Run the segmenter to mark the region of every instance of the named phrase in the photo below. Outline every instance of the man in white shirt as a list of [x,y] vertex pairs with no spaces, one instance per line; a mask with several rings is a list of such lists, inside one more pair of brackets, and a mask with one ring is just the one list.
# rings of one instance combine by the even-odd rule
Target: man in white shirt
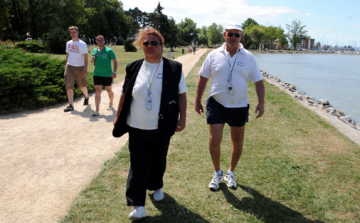
[[66,86],[68,99],[70,105],[64,109],[64,112],[68,112],[74,110],[73,102],[74,94],[74,81],[76,77],[77,84],[79,88],[83,93],[85,98],[83,105],[88,105],[89,95],[88,96],[86,73],[87,75],[88,55],[88,51],[86,43],[79,39],[78,36],[79,32],[77,26],[70,26],[69,29],[72,40],[68,41],[66,45],[66,52],[67,54],[66,59],[66,63],[64,77],[64,81]]
[[219,190],[219,183],[224,179],[222,171],[220,167],[220,144],[222,139],[223,129],[227,122],[231,129],[231,137],[233,144],[229,169],[226,174],[225,179],[227,182],[227,186],[233,189],[237,188],[234,172],[235,168],[239,161],[242,153],[245,129],[245,125],[248,120],[249,103],[247,94],[248,88],[248,80],[251,80],[255,85],[258,98],[258,104],[254,113],[258,113],[257,118],[261,117],[264,112],[264,103],[265,89],[262,76],[260,72],[257,64],[252,54],[244,48],[240,42],[243,36],[242,32],[242,28],[240,24],[228,24],[223,34],[226,41],[223,45],[210,53],[204,62],[199,73],[200,77],[197,87],[195,106],[195,110],[200,116],[203,112],[201,99],[206,87],[208,79],[211,77],[211,83],[209,95],[206,108],[207,122],[210,126],[210,136],[209,149],[215,171],[212,180],[209,185],[209,188],[214,191]]

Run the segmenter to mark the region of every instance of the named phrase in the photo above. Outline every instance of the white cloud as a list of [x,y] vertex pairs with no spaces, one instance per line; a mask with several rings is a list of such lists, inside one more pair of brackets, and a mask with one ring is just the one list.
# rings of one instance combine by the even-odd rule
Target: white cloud
[[315,15],[308,13],[307,13],[303,15],[308,16],[315,17]]

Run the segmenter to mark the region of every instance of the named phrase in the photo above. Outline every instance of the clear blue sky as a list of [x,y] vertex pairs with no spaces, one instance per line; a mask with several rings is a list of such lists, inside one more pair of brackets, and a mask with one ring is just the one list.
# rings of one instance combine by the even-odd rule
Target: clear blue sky
[[[232,22],[243,23],[247,18],[252,18],[262,25],[269,26],[280,26],[287,32],[285,24],[291,24],[293,20],[300,20],[310,36],[323,45],[341,46],[348,45],[360,47],[360,0],[345,0],[341,1],[327,0],[246,0],[161,0],[161,6],[164,7],[163,13],[174,18],[177,24],[186,18],[190,18],[196,23],[198,28],[211,25],[214,22],[225,27],[227,23]],[[122,0],[125,11],[137,7],[142,11],[153,12],[157,5],[159,0]]]

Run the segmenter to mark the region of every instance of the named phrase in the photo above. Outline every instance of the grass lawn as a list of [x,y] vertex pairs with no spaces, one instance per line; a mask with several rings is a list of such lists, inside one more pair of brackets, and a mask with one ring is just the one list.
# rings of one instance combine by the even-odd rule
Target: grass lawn
[[[187,77],[188,95],[187,125],[185,130],[173,136],[169,150],[167,168],[164,178],[165,199],[161,202],[155,202],[149,191],[146,203],[147,218],[140,222],[343,222],[360,222],[360,170],[359,165],[360,147],[354,143],[317,115],[292,99],[289,95],[266,82],[266,112],[262,118],[256,120],[254,112],[257,100],[253,83],[249,86],[250,116],[246,129],[243,155],[235,172],[239,188],[235,190],[228,189],[225,183],[221,183],[221,189],[217,192],[209,191],[208,186],[214,171],[208,150],[208,142],[209,132],[204,115],[200,116],[194,111],[194,103],[199,70],[206,56],[204,55]],[[79,195],[73,202],[68,213],[60,222],[126,222],[132,208],[126,206],[125,192],[129,161],[129,155],[127,144],[117,152],[115,157],[104,162],[100,173]],[[224,171],[229,167],[231,148],[230,130],[227,125],[224,130],[221,164]],[[133,55],[125,57],[120,48],[117,52],[120,64],[124,64],[135,59]],[[207,95],[208,89],[203,97],[203,106]]]

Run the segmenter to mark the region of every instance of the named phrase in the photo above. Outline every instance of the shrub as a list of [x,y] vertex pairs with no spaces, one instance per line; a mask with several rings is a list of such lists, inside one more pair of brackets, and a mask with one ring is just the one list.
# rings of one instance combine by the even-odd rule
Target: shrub
[[124,43],[124,39],[122,37],[118,37],[116,43],[116,45],[123,45]]
[[[67,98],[66,91],[63,79],[65,64],[65,60],[54,59],[50,59],[49,55],[39,56],[24,53],[18,49],[5,49],[5,47],[0,47],[0,80],[0,113],[5,113],[27,109],[34,109],[50,105],[61,102],[65,102]],[[94,91],[94,87],[92,77],[92,73],[87,74],[88,84],[88,88],[89,92]],[[79,89],[74,89],[75,96],[78,96],[82,94]]]
[[49,53],[62,54],[66,54],[65,50],[67,41],[68,41],[70,37],[68,31],[63,29],[59,27],[57,27],[53,29],[49,32],[50,33],[44,34],[45,39],[44,44],[45,50]]
[[41,42],[37,42],[34,40],[32,41],[28,41],[18,42],[15,46],[15,48],[18,48],[23,49],[29,52],[36,53],[43,53],[45,51],[42,43]]
[[124,46],[125,52],[136,52],[137,50],[137,48],[133,45],[133,41],[129,39],[128,39],[124,41]]

